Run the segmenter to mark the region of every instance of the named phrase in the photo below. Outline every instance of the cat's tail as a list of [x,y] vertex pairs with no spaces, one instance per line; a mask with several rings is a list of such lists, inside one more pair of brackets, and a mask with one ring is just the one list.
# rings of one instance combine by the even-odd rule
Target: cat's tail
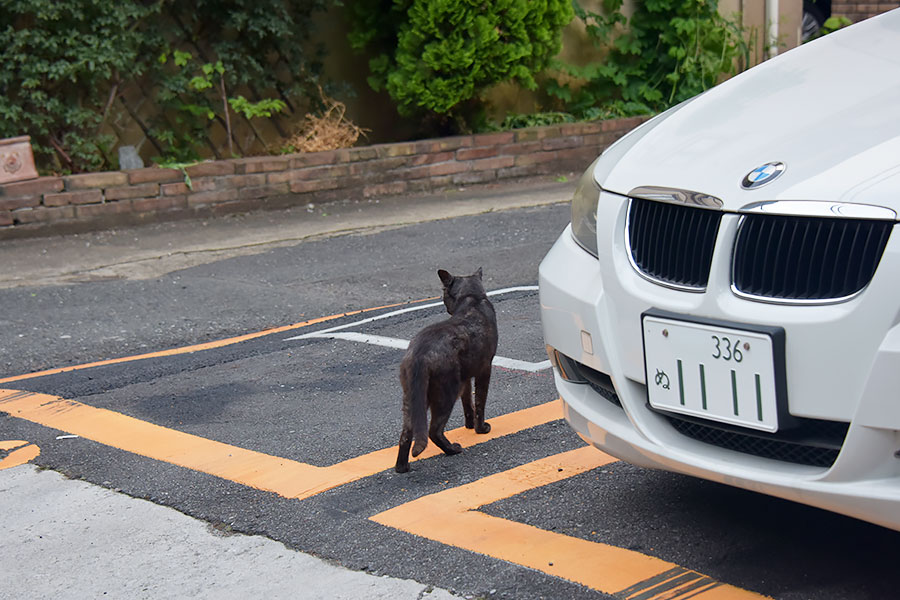
[[414,458],[424,451],[428,443],[427,399],[428,375],[421,361],[416,360],[412,366],[409,390],[409,416],[411,421],[413,441],[414,441],[411,453]]

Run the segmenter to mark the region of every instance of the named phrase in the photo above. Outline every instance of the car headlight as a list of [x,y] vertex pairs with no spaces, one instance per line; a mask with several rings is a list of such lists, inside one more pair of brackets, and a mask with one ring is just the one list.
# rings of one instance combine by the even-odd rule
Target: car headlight
[[[604,150],[602,154],[588,168],[579,181],[571,205],[571,220],[573,237],[580,246],[594,256],[598,256],[596,220],[601,185],[605,185],[611,171],[623,156],[645,136],[671,116],[691,103],[698,95],[670,108],[637,126]],[[605,188],[608,193],[611,188]],[[603,163],[598,165],[602,159]]]
[[597,158],[588,168],[581,177],[577,185],[571,205],[571,220],[573,237],[580,246],[594,256],[598,256],[597,237],[597,226],[596,219],[600,192],[600,188],[593,178],[594,167],[601,158]]

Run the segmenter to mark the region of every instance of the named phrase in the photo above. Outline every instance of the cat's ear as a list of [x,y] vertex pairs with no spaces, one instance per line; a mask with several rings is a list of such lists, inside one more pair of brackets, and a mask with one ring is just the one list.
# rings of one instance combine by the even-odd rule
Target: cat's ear
[[445,287],[449,287],[454,277],[448,272],[446,270],[440,269],[437,273],[442,282]]
[[482,267],[479,267],[475,274],[480,279],[484,278],[483,277],[483,271]]

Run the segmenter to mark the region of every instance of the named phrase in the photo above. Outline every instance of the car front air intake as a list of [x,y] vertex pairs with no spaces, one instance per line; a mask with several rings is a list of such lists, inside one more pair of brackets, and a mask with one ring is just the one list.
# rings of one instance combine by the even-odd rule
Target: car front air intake
[[868,285],[876,270],[893,227],[891,221],[756,214],[747,214],[742,219],[735,244],[733,264],[733,288],[735,292],[746,297],[782,301],[813,302],[845,299],[854,295]]
[[629,203],[626,238],[631,261],[636,270],[651,281],[679,289],[690,291],[703,291],[707,285],[715,242],[722,213],[718,211],[679,204],[632,198]]

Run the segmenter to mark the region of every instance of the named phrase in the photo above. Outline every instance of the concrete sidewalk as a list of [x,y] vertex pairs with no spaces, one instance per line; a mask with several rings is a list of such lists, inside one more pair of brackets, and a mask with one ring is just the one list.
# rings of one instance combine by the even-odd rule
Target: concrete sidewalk
[[109,278],[148,279],[173,271],[236,256],[259,253],[278,246],[291,245],[322,237],[379,230],[432,220],[569,201],[574,189],[573,177],[567,183],[541,178],[517,182],[476,186],[424,196],[399,196],[375,200],[341,201],[274,211],[225,216],[212,219],[177,221],[90,233],[1,241],[0,246],[0,289],[28,285],[56,285]]
[[149,599],[178,598],[221,600],[254,597],[270,599],[386,600],[455,599],[449,592],[412,581],[351,571],[297,551],[264,537],[220,533],[208,524],[174,510],[81,481],[70,480],[57,473],[26,464],[0,471],[0,565],[0,599],[57,599],[74,598]]

